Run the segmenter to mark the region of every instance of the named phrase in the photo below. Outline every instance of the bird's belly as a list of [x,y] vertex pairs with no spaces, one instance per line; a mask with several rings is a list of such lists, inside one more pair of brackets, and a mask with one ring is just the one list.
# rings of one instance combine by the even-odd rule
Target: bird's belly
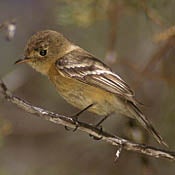
[[107,115],[112,113],[116,110],[117,100],[116,102],[116,97],[115,95],[111,93],[95,87],[88,85],[77,80],[61,76],[53,76],[51,80],[55,85],[59,93],[67,102],[80,109],[83,109],[92,104],[94,104],[93,106],[88,109],[88,111],[93,112],[99,115]]

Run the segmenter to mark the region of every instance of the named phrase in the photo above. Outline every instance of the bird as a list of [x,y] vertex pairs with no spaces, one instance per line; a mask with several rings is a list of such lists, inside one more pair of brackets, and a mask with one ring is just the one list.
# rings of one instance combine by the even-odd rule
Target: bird
[[96,114],[100,116],[106,116],[106,118],[112,114],[120,114],[134,119],[150,133],[151,133],[158,143],[167,146],[167,145],[156,129],[155,129],[150,121],[141,111],[138,106],[139,105],[135,97],[135,93],[125,81],[117,74],[112,71],[110,67],[105,64],[99,59],[92,54],[87,51],[79,46],[75,44],[68,39],[62,34],[56,31],[50,30],[43,30],[36,33],[30,37],[25,47],[24,52],[24,57],[20,59],[15,62],[16,64],[25,63],[29,65],[37,71],[46,76],[53,83],[57,90],[60,95],[69,103],[75,107],[81,110],[80,113],[85,110]]

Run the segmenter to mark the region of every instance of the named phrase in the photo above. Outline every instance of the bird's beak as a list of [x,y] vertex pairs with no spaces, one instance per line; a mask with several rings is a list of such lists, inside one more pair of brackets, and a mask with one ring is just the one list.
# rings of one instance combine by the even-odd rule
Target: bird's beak
[[25,57],[22,59],[17,60],[14,64],[19,64],[23,63],[30,62],[32,59],[28,57]]

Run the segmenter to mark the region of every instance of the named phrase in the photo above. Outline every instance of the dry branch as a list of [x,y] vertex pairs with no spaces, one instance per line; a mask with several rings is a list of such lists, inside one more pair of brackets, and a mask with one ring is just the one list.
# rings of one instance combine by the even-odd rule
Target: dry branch
[[28,113],[34,114],[35,115],[39,117],[52,122],[58,124],[72,128],[76,128],[78,125],[78,130],[84,131],[85,132],[97,138],[101,138],[101,140],[105,141],[115,146],[116,146],[117,150],[116,156],[118,156],[122,148],[126,150],[140,153],[151,156],[157,158],[164,158],[172,160],[175,160],[175,152],[172,152],[141,144],[134,143],[122,138],[118,137],[107,132],[101,130],[91,125],[82,122],[76,121],[78,122],[74,122],[71,117],[69,117],[51,112],[46,110],[39,107],[34,106],[28,102],[19,98],[15,96],[9,91],[4,83],[0,79],[0,96],[5,99],[14,104]]

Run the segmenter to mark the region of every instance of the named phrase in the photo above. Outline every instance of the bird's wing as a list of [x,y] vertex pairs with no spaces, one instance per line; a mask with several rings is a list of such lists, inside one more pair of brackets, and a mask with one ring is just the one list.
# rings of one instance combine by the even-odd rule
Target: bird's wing
[[133,92],[124,80],[123,80],[117,75],[112,72],[107,66],[90,54],[82,49],[77,49],[70,52],[61,58],[58,59],[55,64],[58,71],[63,75],[67,77],[73,78],[89,85],[103,89],[107,91],[115,94],[121,97],[122,99],[127,101],[127,106],[128,108],[141,125],[151,133],[156,139],[159,143],[166,145],[162,138],[149,121],[142,113],[136,105],[136,99],[135,101]]
[[133,92],[124,80],[123,80],[116,74],[111,71],[106,65],[90,54],[82,49],[77,49],[70,52],[57,60],[55,64],[58,71],[62,73],[65,76],[73,78],[89,85],[97,87],[120,96],[127,100],[132,99],[133,95],[134,95]]

